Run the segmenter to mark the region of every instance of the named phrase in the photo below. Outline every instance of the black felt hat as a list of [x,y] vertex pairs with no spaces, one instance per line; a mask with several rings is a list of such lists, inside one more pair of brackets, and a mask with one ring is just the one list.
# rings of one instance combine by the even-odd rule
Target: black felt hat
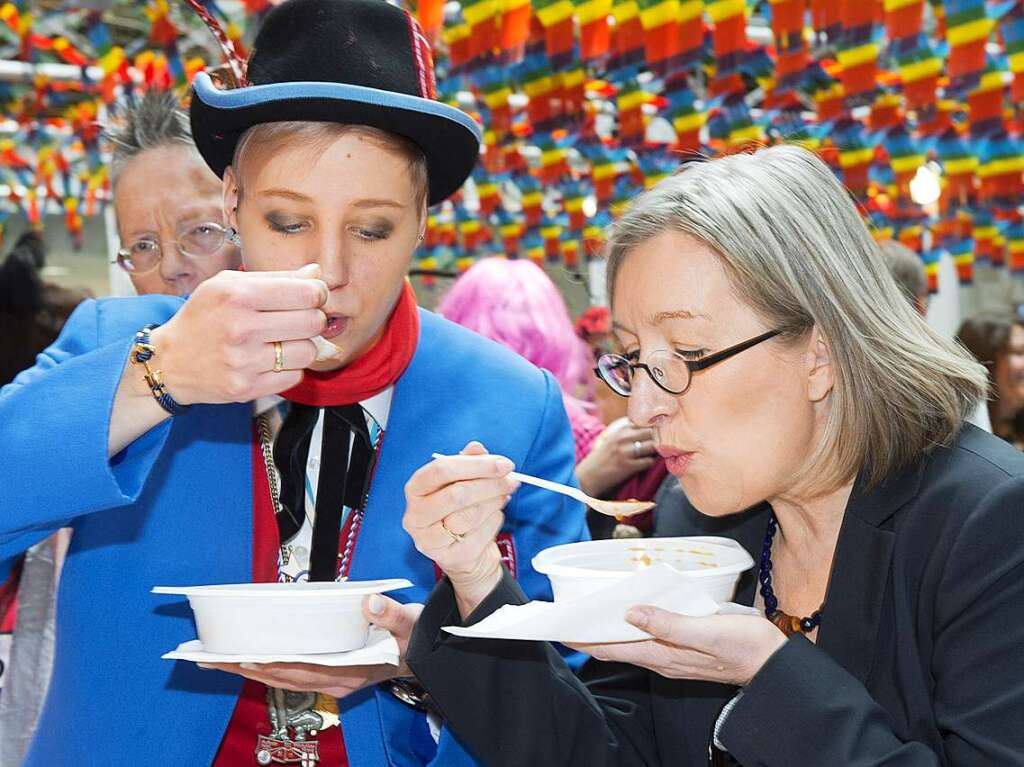
[[479,152],[481,128],[467,113],[436,100],[434,73],[430,46],[413,16],[383,0],[289,0],[270,11],[257,35],[248,65],[247,86],[228,90],[218,89],[206,73],[196,74],[190,115],[193,139],[207,163],[219,177],[232,160],[236,145],[244,130],[261,123],[285,121],[319,121],[366,125],[401,135],[416,143],[426,156],[429,180],[428,202],[433,206],[458,190],[474,168]]

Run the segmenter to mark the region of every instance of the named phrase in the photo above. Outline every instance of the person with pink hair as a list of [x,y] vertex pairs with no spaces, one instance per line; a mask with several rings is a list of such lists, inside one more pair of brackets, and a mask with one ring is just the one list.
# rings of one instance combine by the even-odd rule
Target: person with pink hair
[[657,459],[650,429],[635,427],[624,421],[606,429],[594,405],[586,400],[593,395],[593,357],[589,346],[577,334],[564,300],[556,286],[540,266],[530,261],[486,257],[476,263],[455,281],[436,309],[438,314],[513,350],[535,365],[552,373],[561,387],[576,446],[577,477],[583,490],[594,497],[602,497],[631,477],[650,468]]

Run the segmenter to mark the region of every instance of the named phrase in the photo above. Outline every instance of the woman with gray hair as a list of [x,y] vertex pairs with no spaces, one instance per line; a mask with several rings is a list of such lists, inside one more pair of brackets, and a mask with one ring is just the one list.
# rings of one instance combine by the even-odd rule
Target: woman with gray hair
[[113,197],[121,246],[115,261],[127,273],[138,295],[154,294],[183,295],[191,293],[200,283],[224,270],[237,268],[241,262],[239,249],[228,240],[222,212],[222,191],[220,179],[209,169],[193,143],[188,116],[181,110],[178,97],[171,91],[150,90],[122,107],[120,119],[105,132],[112,148],[111,169],[113,184]]
[[[798,765],[1024,765],[1024,664],[1019,651],[1024,644],[1024,457],[996,438],[963,422],[985,391],[985,372],[958,347],[933,332],[898,292],[852,202],[826,165],[802,148],[778,147],[693,165],[641,196],[610,232],[607,259],[615,330],[625,354],[602,357],[598,367],[605,384],[628,399],[631,420],[654,428],[658,449],[686,492],[688,534],[731,536],[759,561],[759,576],[741,579],[734,599],[761,613],[690,618],[639,604],[625,618],[652,637],[647,641],[582,647],[594,657],[576,678],[546,643],[458,638],[440,631],[442,625],[475,623],[501,606],[526,601],[469,513],[451,514],[446,497],[468,498],[483,481],[464,455],[439,459],[412,476],[405,528],[446,573],[419,618],[407,660],[449,725],[486,763],[508,765],[699,765],[712,763],[772,767]],[[440,518],[461,540],[441,547],[429,527]],[[422,494],[440,472],[450,479],[442,493]]]

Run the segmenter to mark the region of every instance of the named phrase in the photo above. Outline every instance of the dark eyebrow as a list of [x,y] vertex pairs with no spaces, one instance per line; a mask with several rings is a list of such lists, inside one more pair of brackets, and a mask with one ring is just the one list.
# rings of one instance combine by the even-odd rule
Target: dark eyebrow
[[[364,198],[353,201],[352,206],[358,208],[389,207],[399,209],[403,209],[407,206],[397,201],[384,198]],[[262,190],[257,193],[263,196],[278,197],[308,203],[313,202],[312,198],[303,194],[290,190],[273,188],[266,190]]]

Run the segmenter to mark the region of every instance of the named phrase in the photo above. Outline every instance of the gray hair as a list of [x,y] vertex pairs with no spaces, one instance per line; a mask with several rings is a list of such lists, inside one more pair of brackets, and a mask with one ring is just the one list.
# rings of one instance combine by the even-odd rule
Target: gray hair
[[154,89],[148,91],[131,103],[125,103],[120,110],[118,123],[106,129],[103,134],[112,145],[111,176],[114,185],[125,166],[130,160],[145,150],[168,145],[182,145],[196,150],[191,133],[188,115],[181,109],[178,99],[172,91]]
[[889,272],[904,293],[907,299],[913,302],[927,294],[927,280],[923,262],[915,252],[901,243],[891,240],[884,240],[878,244]]
[[719,255],[736,291],[772,329],[783,331],[778,342],[800,338],[816,326],[829,347],[835,382],[825,431],[807,470],[821,493],[837,489],[860,473],[869,487],[954,436],[986,391],[985,370],[960,347],[931,329],[900,294],[852,200],[827,166],[815,154],[795,146],[780,146],[693,164],[644,193],[612,227],[606,247],[609,284],[614,292],[615,278],[626,257],[638,245],[665,231],[679,231],[702,241]]

